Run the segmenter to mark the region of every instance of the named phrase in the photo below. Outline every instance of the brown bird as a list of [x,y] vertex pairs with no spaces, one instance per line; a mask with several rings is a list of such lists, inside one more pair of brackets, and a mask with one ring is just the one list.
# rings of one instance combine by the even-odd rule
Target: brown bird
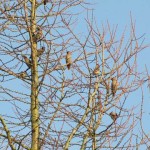
[[41,56],[45,50],[45,47],[41,47],[43,48],[37,50],[37,57]]
[[100,73],[100,68],[99,64],[96,64],[95,68],[93,72],[94,75],[99,75]]
[[118,85],[119,85],[116,77],[114,77],[110,80],[112,80],[111,88],[112,94],[114,97],[117,91],[118,87]]
[[43,35],[42,31],[40,27],[37,27],[36,31],[37,32],[33,33],[33,40],[36,42],[40,40],[41,40],[41,39]]
[[71,52],[67,51],[66,59],[66,63],[68,70],[70,69],[72,61],[71,58]]
[[115,122],[118,117],[118,114],[114,112],[112,112],[109,114],[113,121]]
[[22,71],[24,72],[19,73],[19,77],[23,79],[24,79],[27,75],[26,71]]
[[26,64],[30,69],[31,67],[31,60],[29,59],[24,55],[21,56],[23,57]]

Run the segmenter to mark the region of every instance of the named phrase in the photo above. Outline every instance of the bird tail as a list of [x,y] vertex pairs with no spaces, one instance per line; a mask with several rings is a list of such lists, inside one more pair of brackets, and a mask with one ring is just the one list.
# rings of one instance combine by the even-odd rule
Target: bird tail
[[67,64],[68,71],[69,69],[70,71],[71,64]]

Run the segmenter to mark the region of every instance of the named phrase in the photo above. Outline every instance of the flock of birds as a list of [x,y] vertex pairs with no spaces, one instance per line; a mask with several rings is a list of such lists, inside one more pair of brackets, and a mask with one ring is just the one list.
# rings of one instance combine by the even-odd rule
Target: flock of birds
[[[42,39],[43,35],[42,31],[40,27],[39,28],[38,26],[36,31],[32,36],[33,40],[36,42],[40,41]],[[119,85],[116,77],[111,78],[112,81],[111,86],[112,96],[114,97],[118,89],[118,87]],[[68,71],[71,67],[72,62],[71,53],[70,51],[67,51],[66,58],[66,65],[68,69]],[[22,56],[24,60],[24,61],[28,67],[29,68],[31,68],[32,64],[31,61],[32,60],[27,57],[28,56],[23,55]],[[99,64],[96,64],[96,65],[93,71],[93,75],[97,76],[98,75],[100,74],[100,68]],[[113,121],[115,122],[118,117],[118,114],[114,112],[112,112],[109,114]],[[45,47],[43,47],[37,50],[37,57],[39,57],[44,53],[45,49]],[[25,78],[27,75],[26,71],[20,73],[20,78]],[[45,5],[46,3],[48,1],[45,1]]]
[[[119,84],[116,77],[111,78],[112,81],[111,88],[112,93],[113,97],[114,97],[118,89]],[[70,69],[72,61],[71,58],[71,52],[68,51],[66,57],[66,63],[68,70]],[[96,64],[95,68],[93,72],[93,75],[97,75],[96,76],[100,74],[100,68],[99,64]],[[118,117],[118,114],[116,112],[112,112],[109,114],[113,121],[115,122]]]

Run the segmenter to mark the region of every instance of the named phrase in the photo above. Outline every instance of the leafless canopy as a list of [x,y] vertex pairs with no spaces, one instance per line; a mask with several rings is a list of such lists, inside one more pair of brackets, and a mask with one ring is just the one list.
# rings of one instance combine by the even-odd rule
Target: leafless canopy
[[[138,54],[148,46],[143,44],[143,37],[136,37],[135,25],[131,17],[130,32],[126,28],[122,33],[118,32],[117,26],[113,27],[108,23],[104,25],[99,26],[92,15],[90,17],[91,7],[88,1],[78,0],[1,0],[0,3],[0,64],[0,78],[1,82],[0,89],[0,102],[1,106],[0,117],[0,149],[25,150],[55,150],[90,149],[94,150],[103,149],[138,149],[142,145],[148,146],[148,138],[141,125],[142,115],[142,107],[143,99],[139,98],[142,104],[133,108],[134,100],[131,104],[129,101],[130,96],[142,86],[146,79],[146,75],[138,70],[137,63]],[[67,51],[70,52],[72,62],[69,70],[67,69],[66,58]],[[116,78],[115,89],[115,94],[112,93],[112,78]],[[88,15],[86,19],[78,20],[86,11]],[[46,48],[38,56],[38,49]],[[79,30],[81,22],[84,27],[83,31]],[[98,72],[93,73],[96,65]],[[24,55],[28,59],[29,65],[26,61]]]

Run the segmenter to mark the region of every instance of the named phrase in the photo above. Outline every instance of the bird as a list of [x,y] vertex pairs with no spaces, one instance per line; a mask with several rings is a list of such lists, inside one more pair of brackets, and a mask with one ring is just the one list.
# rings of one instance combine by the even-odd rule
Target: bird
[[111,89],[113,97],[115,96],[116,92],[117,92],[118,86],[119,85],[116,77],[114,77],[110,80],[112,80]]
[[71,58],[71,52],[67,51],[66,59],[66,63],[68,70],[70,69],[72,61]]
[[45,47],[43,47],[37,50],[37,57],[41,56],[45,50]]
[[43,35],[42,31],[40,27],[37,27],[36,31],[37,32],[33,33],[33,40],[36,42],[40,40],[41,40],[41,39]]
[[27,76],[27,72],[26,71],[22,71],[24,72],[19,73],[19,77],[23,79]]
[[29,59],[24,55],[21,56],[23,57],[26,64],[30,69],[31,67],[31,60]]
[[118,114],[114,112],[112,112],[109,114],[112,120],[115,121],[116,121],[117,117],[118,119]]
[[8,19],[12,22],[15,21],[15,16],[11,15],[8,15]]
[[100,68],[99,64],[96,64],[95,68],[93,72],[94,75],[99,75],[100,73]]

